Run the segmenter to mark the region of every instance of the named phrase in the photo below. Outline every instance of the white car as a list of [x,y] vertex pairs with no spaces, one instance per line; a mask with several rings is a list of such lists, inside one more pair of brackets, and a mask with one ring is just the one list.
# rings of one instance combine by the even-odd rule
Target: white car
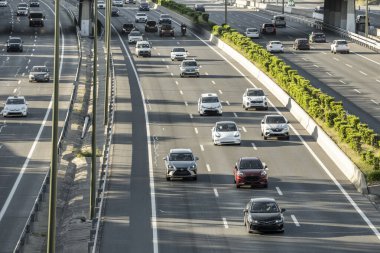
[[241,143],[241,137],[239,129],[235,122],[231,121],[219,121],[221,122],[216,122],[215,126],[212,129],[212,140],[215,146],[216,145],[231,144],[235,144],[240,145]]
[[288,122],[284,116],[280,115],[265,115],[262,121],[261,122],[261,134],[265,141],[268,137],[272,137],[283,138],[289,140],[289,129]]
[[140,32],[136,30],[132,30],[128,35],[128,43],[137,43],[139,41],[143,41],[143,37],[141,33]]
[[151,55],[151,44],[147,41],[138,41],[137,43],[136,41],[135,53],[137,57],[141,56],[145,56],[150,57]]
[[198,109],[199,115],[204,116],[202,115],[209,114],[213,114],[222,115],[222,105],[216,93],[205,93],[205,94],[201,94],[201,96],[198,100]]
[[17,6],[17,10],[16,15],[19,16],[24,16],[28,15],[29,10],[28,5],[27,3],[19,3]]
[[196,60],[194,59],[185,59],[187,60],[183,60],[179,66],[180,66],[180,77],[191,76],[200,77],[199,69],[199,65],[198,65]]
[[113,6],[122,7],[123,7],[123,1],[121,0],[113,0],[112,3]]
[[146,13],[137,13],[135,16],[135,22],[137,23],[141,22],[146,23],[148,18],[147,17]]
[[0,7],[7,7],[8,6],[8,2],[5,0],[0,0]]
[[334,40],[332,44],[331,45],[331,53],[332,53],[336,54],[337,52],[346,53],[348,54],[349,53],[349,49],[348,42],[345,40]]
[[105,9],[106,5],[104,1],[98,1],[97,4],[97,8],[100,9]]
[[282,43],[279,41],[269,41],[267,45],[266,46],[267,51],[272,52],[270,53],[275,52],[279,52],[283,53],[284,52],[284,48]]
[[38,82],[49,82],[50,80],[50,76],[48,68],[45,66],[33,66],[29,73],[29,82],[35,81]]
[[170,56],[172,61],[177,60],[186,60],[188,55],[188,51],[185,48],[181,47],[176,47],[171,50],[171,52]]
[[242,100],[242,105],[245,110],[247,110],[251,108],[268,110],[268,105],[267,98],[263,90],[259,88],[247,88],[243,95]]
[[27,116],[28,112],[28,108],[27,106],[28,104],[23,96],[9,96],[4,104],[4,109],[3,107],[2,113],[3,117],[12,116]]
[[245,32],[244,33],[245,36],[251,38],[260,38],[260,33],[258,29],[256,28],[247,28]]

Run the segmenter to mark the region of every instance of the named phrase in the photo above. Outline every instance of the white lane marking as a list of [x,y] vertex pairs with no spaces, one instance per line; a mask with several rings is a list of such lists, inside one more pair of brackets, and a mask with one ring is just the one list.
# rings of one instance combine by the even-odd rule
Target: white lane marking
[[179,85],[179,82],[177,81],[174,82],[176,83],[174,84]]
[[184,102],[185,106],[188,106],[188,102],[186,101]]
[[372,99],[370,100],[377,105],[379,105],[379,103]]
[[179,91],[181,95],[183,95],[183,91],[181,90]]
[[380,79],[376,79],[376,81],[380,83]]
[[181,42],[177,41],[177,44],[180,45],[180,43]]
[[171,72],[171,76],[174,76],[173,72],[172,74]]
[[198,134],[198,129],[196,128],[194,128],[195,133]]
[[345,64],[347,67],[352,68],[352,65],[348,64]]
[[222,218],[223,222],[225,228],[228,229],[229,228],[226,218]]
[[296,226],[299,227],[300,225],[297,219],[294,215],[291,215],[291,217]]
[[325,73],[328,74],[330,76],[332,76],[332,74],[328,72]]
[[189,115],[191,119],[193,119],[193,115],[190,113]]
[[334,60],[339,61],[339,59],[335,57],[333,57]]
[[257,151],[257,148],[255,144],[253,143],[251,143],[252,146],[255,151]]
[[211,172],[211,169],[209,164],[206,164],[207,171],[210,172]]
[[215,198],[216,196],[218,199],[219,195],[219,194],[216,188],[213,189],[214,191]]
[[211,83],[215,85],[216,84],[215,81],[212,80]]
[[238,116],[234,111],[233,113],[234,117],[238,118]]
[[226,101],[226,104],[230,106],[230,102],[228,101]]
[[21,80],[18,80],[18,84],[21,84]]
[[23,71],[22,76],[25,76],[25,72],[24,73]]
[[224,93],[220,90],[217,91],[221,94],[222,94]]
[[[314,152],[306,142],[297,130],[290,124],[290,126],[294,133],[296,134],[303,144],[308,150],[313,157],[338,188],[354,208],[357,212],[367,224],[377,237],[380,241],[380,233],[377,229],[363,212],[357,205],[350,196],[335,178],[328,169]],[[197,35],[193,33],[192,34],[196,37],[228,63],[242,76],[254,87],[256,88],[256,86],[247,76],[242,73],[238,67],[237,67],[220,53]],[[271,105],[276,111],[277,113],[281,114],[281,113],[270,100],[268,101]]]
[[304,61],[308,61],[306,58],[302,58]]
[[205,72],[205,75],[209,75],[208,72]]
[[276,187],[276,189],[279,195],[282,196],[283,196],[283,194],[279,187]]
[[164,62],[166,60],[164,59],[160,59]]
[[157,55],[160,56],[161,55],[160,52],[157,52]]
[[368,75],[368,74],[362,71],[359,71],[360,73],[366,76]]
[[346,84],[343,80],[339,80],[339,82],[343,83],[341,84]]
[[328,54],[326,52],[322,52],[322,54]]
[[28,66],[25,66],[25,69],[28,69]]
[[200,145],[201,151],[204,151],[204,147],[201,143]]
[[367,59],[367,60],[372,62],[378,65],[380,65],[380,62],[375,61],[366,57],[362,55],[352,51],[352,53],[353,53],[363,58]]
[[246,128],[243,126],[242,129],[244,132],[247,132]]
[[30,58],[28,61],[28,65],[31,61],[31,60]]
[[317,68],[319,68],[319,66],[314,64],[313,66]]
[[166,65],[166,68],[169,69],[169,67],[170,66]]
[[361,93],[358,89],[354,89],[354,91],[360,94]]

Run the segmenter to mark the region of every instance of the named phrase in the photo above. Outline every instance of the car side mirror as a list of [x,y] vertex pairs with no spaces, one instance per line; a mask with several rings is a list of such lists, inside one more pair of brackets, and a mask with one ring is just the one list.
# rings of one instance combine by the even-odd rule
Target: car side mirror
[[267,163],[263,163],[264,170],[265,169],[267,169],[268,168],[266,164]]
[[287,210],[285,208],[281,208],[281,213],[285,212]]
[[163,160],[167,161],[167,157],[164,157]]
[[242,131],[242,127],[241,129],[239,126],[238,131]]
[[243,213],[247,213],[248,211],[247,207],[246,209],[245,207],[243,210]]
[[264,124],[264,121],[261,121],[261,124]]
[[195,160],[199,160],[199,157],[195,157]]
[[289,122],[287,119],[286,123],[288,124]]

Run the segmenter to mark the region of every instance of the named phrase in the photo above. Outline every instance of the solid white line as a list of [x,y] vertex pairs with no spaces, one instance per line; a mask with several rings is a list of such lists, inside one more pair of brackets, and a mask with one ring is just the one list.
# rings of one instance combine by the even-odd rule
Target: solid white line
[[380,79],[376,79],[376,81],[380,83]]
[[244,132],[247,132],[246,128],[243,126],[242,129]]
[[228,229],[229,228],[226,218],[222,218],[223,222],[225,228]]
[[214,84],[215,85],[216,84],[215,81],[211,81],[213,85]]
[[293,221],[297,227],[300,227],[300,225],[297,219],[294,215],[291,215],[291,217]]
[[[33,155],[35,149],[38,143],[47,121],[49,115],[52,108],[53,100],[53,96],[52,94],[50,102],[43,120],[36,137],[28,154],[26,159],[16,180],[12,187],[12,188],[6,200],[1,209],[0,214],[0,223],[4,216],[4,215],[8,208],[10,203],[12,200],[20,182],[25,172],[25,171],[29,164],[29,162]],[[62,44],[61,46],[62,50],[60,60],[61,58],[59,69],[60,76],[62,72],[62,71],[64,55],[65,51],[65,44],[64,35],[65,34],[61,33],[62,39]],[[52,9],[49,6],[48,8],[54,13]]]
[[332,74],[328,72],[325,73],[328,74],[330,76],[332,76]]
[[352,65],[348,64],[345,64],[347,67],[352,68]]
[[204,147],[201,143],[200,145],[201,151],[204,151]]
[[343,80],[339,80],[342,84],[346,84]]
[[234,112],[233,113],[234,117],[236,117],[237,119],[238,115]]
[[227,103],[225,104],[230,105],[230,102],[228,101],[225,102]]
[[257,150],[257,148],[255,144],[253,143],[251,143],[252,146],[255,151]]
[[367,73],[363,72],[364,71],[359,71],[360,73],[366,76],[367,76]]
[[339,61],[339,59],[335,57],[333,59],[337,61]]
[[370,100],[377,105],[379,104],[379,103],[372,99]]
[[196,128],[194,128],[195,133],[198,134],[198,129]]
[[360,94],[361,93],[358,89],[354,89],[354,91]]
[[209,164],[206,164],[207,171],[211,172],[211,169]]
[[193,115],[190,113],[189,115],[191,119],[193,119]]
[[276,189],[279,195],[282,196],[283,194],[279,187],[276,187]]
[[179,91],[181,95],[183,95],[183,91],[181,90]]
[[176,85],[179,85],[179,82],[177,81],[175,81]]
[[216,188],[212,189],[214,190],[215,197],[217,197],[218,199],[219,195],[218,192]]

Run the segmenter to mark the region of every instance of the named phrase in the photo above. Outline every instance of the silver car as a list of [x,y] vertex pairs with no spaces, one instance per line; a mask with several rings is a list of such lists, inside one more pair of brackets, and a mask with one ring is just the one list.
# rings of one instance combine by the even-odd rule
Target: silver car
[[200,76],[199,71],[199,67],[195,59],[190,59],[192,60],[184,60],[181,62],[180,69],[180,77],[189,76],[194,76],[198,77]]
[[29,82],[35,81],[38,82],[49,82],[50,80],[50,76],[48,68],[45,66],[33,66],[29,74]]
[[265,141],[268,137],[272,137],[283,138],[289,141],[289,129],[288,122],[284,116],[280,115],[265,115],[263,120],[261,122],[261,134]]
[[168,155],[162,159],[165,161],[166,175],[166,180],[169,181],[174,178],[180,178],[184,179],[186,178],[190,178],[197,181],[197,166],[196,161],[200,159],[194,156],[191,149],[178,148],[176,149],[171,149]]

